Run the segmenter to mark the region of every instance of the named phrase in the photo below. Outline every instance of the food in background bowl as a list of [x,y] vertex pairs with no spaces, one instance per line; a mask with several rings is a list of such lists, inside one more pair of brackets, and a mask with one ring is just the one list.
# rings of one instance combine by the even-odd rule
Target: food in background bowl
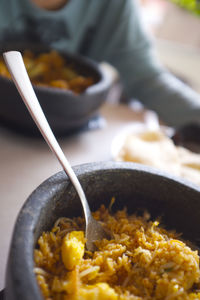
[[[161,215],[161,222],[160,226],[165,226],[166,231],[176,230],[177,233],[182,233],[181,239],[189,241],[198,247],[200,234],[200,189],[183,181],[175,179],[171,176],[137,164],[121,162],[100,162],[82,165],[75,167],[74,170],[85,192],[89,204],[92,211],[96,211],[102,204],[106,207],[109,207],[112,196],[116,199],[112,206],[112,215],[126,207],[128,215],[121,213],[125,223],[122,229],[120,221],[117,225],[124,234],[124,241],[120,240],[121,243],[125,243],[128,232],[127,218],[133,214],[142,215],[141,212],[148,211],[152,220],[156,220]],[[40,300],[44,299],[39,288],[34,271],[34,252],[39,238],[43,233],[51,230],[57,220],[63,217],[73,219],[82,215],[82,207],[77,194],[69,179],[64,172],[59,172],[40,185],[27,200],[18,216],[14,230],[8,258],[5,295],[5,300]],[[151,251],[151,244],[147,240],[143,239],[143,229],[141,229],[141,244],[143,241],[143,249]],[[148,251],[138,251],[138,257],[146,259],[150,256]],[[148,222],[152,237],[157,230],[157,226],[149,224]],[[182,247],[182,244],[175,241],[175,245],[172,241],[172,247]],[[50,238],[55,242],[54,235],[50,234]],[[192,257],[197,255],[188,250]],[[72,231],[78,231],[75,226]],[[43,250],[48,252],[48,247]],[[181,256],[183,263],[185,258]],[[109,267],[109,259],[106,267]],[[189,281],[185,283],[187,285]]]
[[[93,83],[80,93],[76,93],[71,90],[62,88],[55,88],[51,86],[43,85],[33,85],[36,94],[49,123],[55,134],[61,136],[66,136],[73,133],[80,132],[81,129],[89,128],[90,120],[95,120],[98,127],[98,117],[99,109],[105,101],[111,86],[112,78],[108,72],[104,69],[95,61],[81,55],[68,52],[62,52],[58,51],[59,56],[72,66],[77,73],[86,78],[92,78]],[[0,88],[2,96],[0,104],[0,124],[20,133],[33,136],[40,136],[40,134],[25,106],[12,80],[4,76],[0,76]],[[39,58],[40,54],[47,53],[52,50],[42,45],[21,45],[1,45],[0,50],[1,53],[14,50],[22,53],[28,48],[35,56]],[[73,88],[77,88],[75,84]],[[51,74],[53,72],[46,72]],[[11,114],[11,109],[13,113]]]
[[[67,60],[60,54],[57,51],[53,50],[49,52],[36,54],[29,50],[25,50],[22,54],[25,65],[29,76],[32,83],[36,85],[44,86],[48,86],[58,88],[70,90],[77,94],[81,93],[90,86],[95,83],[95,79],[89,76],[82,74],[78,71],[77,67],[74,63]],[[5,64],[3,58],[0,58],[0,75],[5,76],[11,79],[10,73],[9,73]]]
[[97,250],[93,253],[89,251],[85,248],[84,228],[84,219],[79,217],[74,219],[64,218],[59,218],[50,232],[43,232],[38,241],[39,248],[35,250],[34,254],[35,258],[35,267],[34,269],[39,286],[45,299],[94,299],[98,300],[105,299],[114,300],[121,299],[125,300],[136,299],[199,299],[200,295],[200,272],[198,251],[194,251],[182,241],[177,233],[167,231],[159,226],[159,221],[150,221],[150,216],[147,212],[142,216],[138,216],[134,214],[129,215],[125,208],[114,213],[102,206],[93,214],[96,219],[104,224],[105,228],[114,234],[111,241],[104,239],[96,242]]

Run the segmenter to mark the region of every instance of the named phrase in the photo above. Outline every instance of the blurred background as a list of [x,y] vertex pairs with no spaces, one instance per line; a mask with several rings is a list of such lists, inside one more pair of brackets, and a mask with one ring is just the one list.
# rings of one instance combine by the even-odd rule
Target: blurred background
[[141,1],[143,16],[147,29],[151,32],[152,36],[155,40],[156,45],[160,58],[165,65],[167,67],[174,73],[193,87],[196,91],[200,92],[200,78],[199,74],[200,64],[200,10],[196,4],[197,0],[139,0]]

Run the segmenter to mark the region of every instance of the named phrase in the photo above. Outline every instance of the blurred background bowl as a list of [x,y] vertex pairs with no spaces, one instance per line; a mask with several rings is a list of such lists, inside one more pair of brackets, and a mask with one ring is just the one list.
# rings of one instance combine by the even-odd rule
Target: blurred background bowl
[[[33,85],[35,91],[47,119],[55,134],[60,135],[67,135],[79,130],[88,124],[88,122],[98,114],[98,110],[105,101],[111,85],[111,79],[108,73],[103,70],[98,63],[82,56],[65,52],[57,52],[65,59],[73,64],[80,74],[94,78],[95,83],[87,88],[85,91],[78,95],[69,90],[45,86],[41,86]],[[40,135],[40,134],[29,114],[12,80],[2,76],[0,76],[0,88],[1,92],[0,111],[0,124],[19,132],[30,135]],[[1,54],[6,51],[14,50],[22,52],[25,50],[29,50],[35,54],[38,54],[48,52],[52,49],[43,46],[35,45],[25,45],[19,44],[12,45],[10,44],[1,46],[0,50]]]
[[[161,224],[168,229],[174,229],[179,233],[183,233],[183,238],[192,242],[198,247],[200,243],[200,189],[183,181],[175,179],[175,178],[147,167],[136,164],[124,162],[101,162],[99,163],[93,163],[76,166],[74,169],[82,185],[92,211],[98,209],[101,204],[109,205],[112,197],[114,196],[116,200],[112,207],[113,211],[127,207],[128,213],[148,211],[153,219],[161,216]],[[42,300],[33,270],[34,265],[33,258],[33,252],[38,238],[42,232],[50,229],[59,217],[72,217],[82,215],[82,209],[80,201],[72,185],[64,172],[59,172],[48,179],[37,188],[30,196],[19,213],[14,230],[12,240],[7,267],[5,298],[7,300]]]

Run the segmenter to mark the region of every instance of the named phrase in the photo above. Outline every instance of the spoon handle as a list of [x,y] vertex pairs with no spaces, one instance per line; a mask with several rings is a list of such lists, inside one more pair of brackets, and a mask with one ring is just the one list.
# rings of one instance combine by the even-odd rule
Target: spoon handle
[[88,222],[91,215],[90,209],[87,202],[84,192],[71,166],[65,156],[54,135],[50,127],[44,114],[34,91],[25,67],[21,53],[17,51],[4,52],[3,56],[10,73],[18,91],[22,98],[32,117],[44,138],[52,151],[56,156],[60,162],[64,170],[69,177],[71,181],[76,189],[81,200],[85,216],[86,222],[86,226]]

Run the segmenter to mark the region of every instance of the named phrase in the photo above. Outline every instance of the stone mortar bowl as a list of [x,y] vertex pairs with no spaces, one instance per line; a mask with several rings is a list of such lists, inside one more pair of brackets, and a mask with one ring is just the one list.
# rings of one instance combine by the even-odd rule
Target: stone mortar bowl
[[[102,203],[108,206],[112,197],[115,196],[116,200],[112,210],[122,209],[125,205],[130,213],[148,210],[153,218],[161,215],[163,223],[167,229],[174,229],[178,232],[183,233],[183,237],[189,240],[199,247],[200,239],[200,188],[193,185],[147,167],[133,163],[123,162],[100,162],[76,166],[74,169],[82,185],[89,203],[91,210],[97,210]],[[72,185],[64,172],[59,172],[48,179],[39,186],[30,196],[27,200],[19,213],[14,230],[12,239],[7,267],[5,295],[5,300],[43,300],[33,272],[33,250],[36,244],[38,238],[42,232],[51,228],[56,220],[61,216],[72,217],[82,215],[82,209],[80,201]]]
[[[49,123],[55,134],[61,136],[66,136],[87,127],[89,121],[97,116],[100,107],[102,106],[106,99],[111,86],[112,79],[110,75],[95,61],[81,55],[58,51],[59,54],[69,63],[69,62],[73,64],[79,74],[85,75],[94,78],[95,83],[86,89],[85,91],[78,95],[69,90],[61,89],[48,86],[44,86],[32,85],[40,103]],[[41,136],[36,126],[22,100],[12,80],[2,76],[0,76],[0,88],[1,92],[0,113],[0,124],[17,132],[30,136]],[[20,51],[22,54],[25,49],[31,50],[35,55],[53,50],[42,45],[9,44],[0,46],[0,53],[12,50]]]

